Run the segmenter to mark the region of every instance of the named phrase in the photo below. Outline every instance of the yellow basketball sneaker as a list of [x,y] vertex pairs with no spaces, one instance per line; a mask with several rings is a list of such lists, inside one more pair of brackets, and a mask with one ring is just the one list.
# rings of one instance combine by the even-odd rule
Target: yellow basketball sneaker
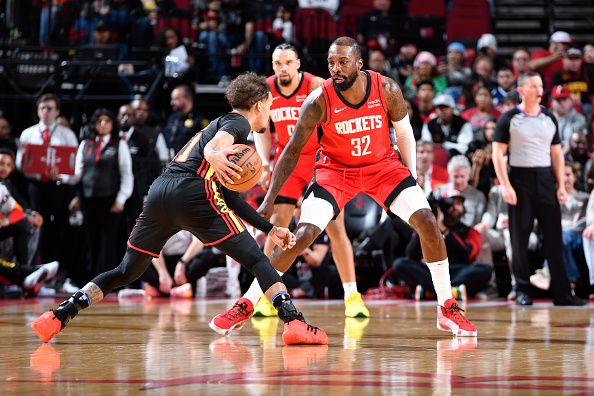
[[359,317],[366,317],[366,318],[370,317],[370,313],[365,305],[361,295],[358,291],[350,295],[345,301],[345,316],[350,318]]
[[368,326],[370,319],[368,318],[364,318],[358,317],[360,318],[345,318],[344,337],[354,341],[359,341],[363,337],[365,328]]
[[276,337],[278,333],[278,324],[280,320],[277,315],[276,317],[257,317],[259,318],[252,317],[251,322],[252,326],[258,333],[261,345],[266,348],[274,348],[276,345]]
[[264,296],[262,296],[254,308],[254,312],[253,316],[260,317],[277,317],[277,311],[271,302]]

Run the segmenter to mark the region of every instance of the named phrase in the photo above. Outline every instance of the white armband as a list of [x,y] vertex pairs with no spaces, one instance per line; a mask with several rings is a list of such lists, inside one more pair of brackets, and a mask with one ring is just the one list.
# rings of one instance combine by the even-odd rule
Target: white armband
[[401,120],[393,123],[396,134],[396,140],[403,162],[409,169],[412,175],[415,179],[417,178],[416,165],[416,143],[408,114],[406,114]]

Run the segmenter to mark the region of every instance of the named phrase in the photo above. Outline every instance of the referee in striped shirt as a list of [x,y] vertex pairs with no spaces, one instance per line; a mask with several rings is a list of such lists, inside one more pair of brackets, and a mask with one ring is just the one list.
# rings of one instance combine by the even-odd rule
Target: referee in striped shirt
[[[509,205],[509,226],[512,249],[512,266],[517,288],[516,305],[532,305],[531,288],[529,280],[530,270],[528,259],[528,240],[536,217],[542,230],[544,255],[549,264],[551,275],[551,286],[555,305],[584,305],[586,301],[573,295],[569,283],[565,270],[563,252],[560,205],[566,203],[567,197],[563,181],[564,159],[559,137],[557,121],[549,111],[539,104],[543,94],[543,84],[540,75],[535,72],[528,72],[518,78],[518,91],[522,98],[522,103],[516,108],[505,113],[498,121],[493,144],[493,160],[498,179],[503,187],[503,198]],[[505,155],[509,155],[509,174]]]

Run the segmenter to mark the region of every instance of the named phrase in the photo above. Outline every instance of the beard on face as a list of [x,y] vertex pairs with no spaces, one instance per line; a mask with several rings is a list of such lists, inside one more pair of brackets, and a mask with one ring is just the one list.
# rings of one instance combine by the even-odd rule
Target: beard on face
[[280,76],[277,80],[280,86],[286,87],[290,85],[292,81],[292,79],[289,75],[288,78],[289,79],[282,79]]
[[335,87],[340,91],[344,91],[352,87],[355,82],[358,75],[358,71],[356,71],[350,75],[347,76],[339,75],[345,79],[342,82],[338,83],[335,81],[333,81]]
[[459,224],[463,215],[463,213],[461,213],[455,210],[449,210],[448,212],[444,213],[444,218],[443,223],[448,227],[454,227]]

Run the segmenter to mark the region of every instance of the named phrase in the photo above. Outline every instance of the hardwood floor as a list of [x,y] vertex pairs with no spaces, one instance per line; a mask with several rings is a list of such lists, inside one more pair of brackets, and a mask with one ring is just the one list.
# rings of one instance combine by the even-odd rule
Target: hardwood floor
[[58,300],[0,301],[0,357],[0,395],[122,395],[135,394],[158,395],[325,395],[426,394],[437,395],[460,394],[567,394],[582,395],[594,393],[594,305],[577,308],[556,308],[548,301],[538,302],[531,308],[520,308],[504,301],[472,302],[467,305],[467,315],[479,328],[479,338],[455,338],[435,328],[435,303],[426,302],[419,304],[409,301],[380,301],[367,303],[373,317],[369,319],[344,319],[342,301],[295,301],[310,323],[327,330],[330,346],[282,346],[282,327],[277,318],[252,318],[250,324],[231,336],[221,337],[211,331],[207,324],[211,317],[233,303],[229,300],[171,300],[127,301],[111,298],[81,313],[49,344],[41,344],[29,327],[32,320],[45,310],[57,304]]

